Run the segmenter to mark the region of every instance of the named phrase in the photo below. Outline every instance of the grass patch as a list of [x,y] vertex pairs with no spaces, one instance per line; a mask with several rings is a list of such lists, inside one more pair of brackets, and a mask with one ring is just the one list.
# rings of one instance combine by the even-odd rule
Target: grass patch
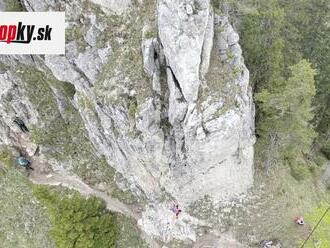
[[305,164],[301,163],[291,163],[290,166],[290,172],[291,174],[296,180],[300,181],[304,179],[305,179],[310,176],[310,172],[309,167]]
[[1,149],[0,152],[0,160],[8,169],[8,167],[12,167],[14,164],[14,159],[11,153],[6,149]]
[[127,248],[145,248],[149,247],[146,243],[141,237],[141,232],[137,226],[136,220],[132,219],[120,214],[117,214],[117,224],[119,231],[117,242],[117,246],[115,247],[122,248],[120,247]]
[[[192,205],[189,209],[189,213],[207,221],[212,224],[212,227],[218,230],[229,231],[234,234],[236,239],[249,247],[258,247],[258,243],[262,240],[277,239],[281,242],[282,247],[298,247],[302,240],[306,238],[309,233],[309,225],[310,220],[306,214],[317,208],[320,202],[326,202],[330,200],[330,194],[319,188],[317,183],[311,175],[302,181],[298,181],[290,175],[290,169],[284,165],[278,165],[276,169],[269,170],[267,174],[257,169],[255,176],[255,186],[252,192],[242,201],[237,201],[221,207],[214,206],[210,200],[206,197]],[[308,225],[301,227],[294,223],[294,217],[303,215]]]
[[[257,235],[257,240],[270,239],[279,239],[283,247],[299,247],[299,241],[307,237],[309,231],[307,226],[303,228],[294,223],[294,218],[309,212],[317,206],[320,202],[329,200],[330,195],[318,188],[316,179],[311,176],[307,177],[302,181],[298,181],[290,175],[290,170],[283,165],[279,168],[268,172],[269,175],[259,172],[256,179],[256,185],[263,185],[263,188],[258,192],[253,192],[257,199],[247,204],[247,209],[243,208],[241,212],[236,212],[240,219],[241,226],[236,226],[235,229],[239,230],[240,240],[244,235],[246,237],[253,232]],[[235,221],[235,225],[239,224]],[[248,212],[249,217],[246,217]]]
[[328,161],[328,159],[321,153],[317,152],[316,154],[315,152],[315,156],[314,161],[317,166],[321,168],[325,166]]
[[223,115],[228,111],[231,109],[229,108],[233,105],[227,105],[224,107],[222,107],[217,110],[214,114],[214,118],[218,118]]
[[[106,24],[106,29],[103,33],[100,39],[104,44],[104,41],[109,41],[112,46],[114,59],[109,60],[103,69],[99,76],[98,81],[95,86],[97,90],[104,99],[106,101],[112,101],[112,99],[108,99],[105,92],[109,91],[109,86],[112,91],[116,88],[119,92],[117,94],[121,96],[121,98],[127,100],[126,93],[122,92],[122,88],[117,89],[118,85],[123,85],[130,90],[136,89],[137,95],[136,97],[138,106],[139,105],[144,102],[147,97],[152,95],[152,84],[143,69],[143,58],[141,49],[142,33],[142,29],[145,23],[149,23],[150,28],[146,34],[153,36],[157,34],[156,25],[155,15],[156,5],[156,1],[152,0],[147,0],[141,5],[136,3],[132,11],[134,11],[129,19],[122,16],[100,16]],[[115,84],[109,85],[109,82],[111,78],[116,78]]]
[[328,158],[326,159],[330,159],[330,139],[326,140],[323,141],[323,147],[322,145],[321,152]]
[[7,165],[4,170],[1,170],[3,158],[5,158],[6,163],[12,163],[13,159],[9,159],[9,155],[1,152],[0,172],[0,210],[1,214],[0,223],[0,247],[21,247],[28,248],[45,247],[50,248],[54,247],[53,241],[48,233],[50,226],[50,221],[44,209],[34,196],[32,192],[30,183],[26,177],[25,170],[12,166],[7,167]]
[[[312,248],[317,247],[322,248],[326,248],[330,247],[330,212],[329,210],[316,229],[311,237],[307,242],[304,247],[307,248]],[[323,203],[321,204],[305,215],[305,219],[311,229],[315,227],[330,205],[329,203]]]
[[135,119],[135,115],[137,111],[138,106],[137,103],[136,99],[135,98],[131,100],[130,100],[128,104],[128,112],[129,116],[133,119]]
[[158,36],[157,30],[151,29],[150,29],[146,31],[144,35],[145,40],[146,39],[155,38]]
[[66,43],[68,43],[74,41],[76,42],[78,52],[82,52],[81,53],[85,51],[88,45],[84,39],[84,35],[87,31],[85,26],[81,25],[82,26],[76,26],[70,27],[65,30]]
[[24,11],[24,9],[22,5],[20,0],[4,0],[6,11],[13,12],[17,12]]
[[[219,53],[215,47],[213,47],[211,52],[210,65],[209,69],[206,75],[207,84],[207,88],[200,89],[199,96],[199,101],[200,105],[204,101],[210,96],[216,101],[219,101],[219,98],[224,101],[223,107],[218,111],[217,110],[216,116],[220,116],[228,110],[234,108],[236,104],[235,101],[235,96],[240,95],[240,86],[236,85],[235,81],[240,75],[243,69],[238,67],[234,68],[230,65],[230,60],[234,59],[234,55],[231,51],[227,51],[231,57],[225,61],[221,61]],[[214,28],[218,29],[222,29],[224,27],[219,25]]]

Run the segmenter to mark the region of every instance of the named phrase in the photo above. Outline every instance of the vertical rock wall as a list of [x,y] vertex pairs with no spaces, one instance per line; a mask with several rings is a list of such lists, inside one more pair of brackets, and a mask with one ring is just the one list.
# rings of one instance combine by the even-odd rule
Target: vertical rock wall
[[[148,2],[135,6],[128,1],[114,10],[106,4],[96,5],[88,1],[71,1],[65,4],[54,1],[24,0],[24,5],[30,11],[66,10],[67,23],[66,56],[1,56],[0,60],[3,69],[0,74],[1,100],[0,111],[0,138],[3,144],[17,146],[22,142],[17,135],[18,130],[12,123],[12,117],[20,116],[27,124],[34,127],[35,134],[57,120],[70,132],[70,139],[85,148],[78,157],[66,156],[58,146],[65,147],[70,141],[65,139],[49,144],[30,136],[26,137],[25,148],[39,145],[41,154],[46,157],[51,166],[62,173],[77,173],[75,169],[90,161],[87,157],[93,156],[93,161],[104,157],[108,165],[121,175],[120,188],[131,191],[139,197],[145,196],[149,201],[159,202],[165,194],[184,205],[188,205],[208,194],[215,202],[227,201],[243,193],[253,184],[254,109],[249,81],[249,73],[244,64],[237,34],[230,24],[227,17],[214,15],[210,1],[194,0],[160,0],[157,6]],[[29,90],[27,74],[41,73],[45,92],[40,92],[40,102],[44,96],[52,100],[44,111]],[[159,31],[146,35],[146,23],[154,21]],[[98,163],[88,163],[86,170],[97,170]],[[84,143],[76,138],[74,134],[84,138]],[[110,13],[123,13],[119,17]],[[35,77],[36,85],[41,78]],[[56,115],[59,119],[48,120]],[[66,94],[67,87],[72,89]],[[69,105],[71,112],[66,111]]]

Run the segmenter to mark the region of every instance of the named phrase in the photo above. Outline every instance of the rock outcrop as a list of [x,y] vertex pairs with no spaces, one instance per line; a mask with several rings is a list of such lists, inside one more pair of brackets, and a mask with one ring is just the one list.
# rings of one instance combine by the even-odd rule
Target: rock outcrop
[[[147,207],[140,222],[147,233],[158,236],[165,241],[173,239],[195,239],[194,227],[198,221],[186,215],[187,222],[182,222],[182,228],[174,225],[172,234],[165,233],[166,225],[152,225],[162,216],[160,210],[174,202],[186,207],[208,195],[216,204],[228,201],[244,194],[253,182],[254,108],[249,80],[249,73],[244,64],[238,36],[226,17],[214,14],[210,1],[196,0],[160,0],[158,4],[140,3],[135,7],[131,1],[86,1],[85,5],[77,1],[64,2],[33,0],[23,0],[25,8],[30,11],[66,10],[67,26],[66,56],[0,56],[0,138],[1,144],[35,150],[29,153],[32,157],[39,146],[38,154],[45,157],[54,171],[77,175],[88,183],[108,181],[104,176],[104,167],[115,172],[113,179],[123,191],[130,191],[137,197],[154,203],[155,208]],[[146,11],[156,16],[158,32],[143,36],[143,26],[155,16],[145,16]],[[22,135],[12,121],[18,115],[32,129],[31,134]],[[122,14],[116,17],[111,13]]]

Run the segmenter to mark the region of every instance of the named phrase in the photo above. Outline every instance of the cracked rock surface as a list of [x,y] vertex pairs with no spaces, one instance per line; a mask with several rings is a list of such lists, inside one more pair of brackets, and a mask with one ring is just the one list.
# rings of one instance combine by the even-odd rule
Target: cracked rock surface
[[[187,213],[177,222],[172,220],[173,216],[168,210],[173,201],[185,208],[207,195],[215,203],[223,203],[239,197],[246,192],[253,183],[254,108],[249,80],[249,73],[244,64],[238,36],[226,16],[215,15],[209,1],[199,0],[160,0],[157,4],[151,0],[139,1],[81,1],[23,0],[24,7],[29,11],[65,10],[67,27],[66,56],[0,56],[0,139],[2,146],[21,147],[33,157],[38,146],[38,155],[46,159],[53,171],[77,176],[93,187],[102,183],[108,187],[117,187],[146,202],[139,225],[147,233],[165,242],[173,240],[196,240],[196,227],[202,223]],[[23,137],[12,121],[18,115],[31,129],[31,133]],[[110,178],[106,176],[109,170],[112,174]]]

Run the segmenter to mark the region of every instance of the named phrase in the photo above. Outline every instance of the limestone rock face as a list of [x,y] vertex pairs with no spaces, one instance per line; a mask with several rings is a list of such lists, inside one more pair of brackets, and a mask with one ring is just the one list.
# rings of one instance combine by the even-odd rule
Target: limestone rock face
[[[212,10],[207,1],[195,2],[192,6],[190,1],[160,1],[158,9],[158,21],[160,42],[164,50],[167,69],[167,79],[169,95],[169,104],[168,113],[169,121],[173,128],[172,132],[175,148],[169,176],[172,183],[168,183],[168,191],[182,202],[188,203],[198,199],[204,195],[209,195],[217,200],[227,200],[243,192],[252,184],[253,172],[254,112],[249,81],[249,74],[244,64],[237,34],[229,23],[227,17],[214,17]],[[221,82],[220,77],[213,79],[217,82],[208,82],[208,72],[211,56],[223,67],[228,69],[225,73],[232,74],[226,82]],[[229,88],[232,95],[228,96],[214,93]],[[193,15],[186,14],[187,6],[194,8]],[[210,83],[223,84],[223,89],[218,88]],[[230,58],[220,58],[224,55],[230,54]],[[209,92],[202,97],[201,91]],[[235,101],[230,107],[228,101]],[[223,31],[214,33],[214,29]]]
[[[126,12],[131,4],[131,0],[123,0],[119,1],[115,0],[92,0],[93,3],[99,6],[106,12],[110,12],[118,14],[121,14]],[[29,11],[45,11],[58,10],[59,6],[65,7],[60,1],[54,0],[39,1],[31,0],[25,0],[21,1],[24,3],[25,8]],[[75,2],[79,3],[81,1],[74,0],[71,2]]]
[[199,68],[201,61],[201,57],[205,33],[208,22],[208,18],[210,11],[209,1],[181,1],[177,0],[167,1],[159,1],[158,12],[158,20],[159,34],[166,58],[167,58],[167,66],[171,67],[172,72],[175,77],[180,83],[180,85],[184,99],[189,103],[197,100],[200,81],[199,74]]
[[[162,214],[170,206],[172,201],[186,207],[206,196],[216,203],[229,201],[245,193],[253,182],[254,109],[248,71],[244,64],[238,36],[226,16],[216,16],[209,1],[199,0],[161,0],[152,5],[134,1],[107,1],[95,0],[84,6],[80,1],[60,1],[23,0],[24,6],[29,11],[65,10],[67,21],[66,56],[0,56],[0,140],[2,144],[18,147],[29,151],[38,148],[39,153],[46,158],[53,170],[78,175],[88,183],[110,181],[104,175],[99,160],[105,161],[106,167],[116,172],[113,179],[122,190],[132,192],[136,197],[154,203],[154,208],[147,206],[139,223],[148,234],[158,236],[162,241],[196,239],[195,228],[200,222],[185,213],[185,219],[178,224],[170,222],[171,233],[166,232],[166,219]],[[22,134],[12,121],[18,115],[31,129],[31,134]],[[152,20],[159,32],[144,32],[144,25],[151,25]]]

